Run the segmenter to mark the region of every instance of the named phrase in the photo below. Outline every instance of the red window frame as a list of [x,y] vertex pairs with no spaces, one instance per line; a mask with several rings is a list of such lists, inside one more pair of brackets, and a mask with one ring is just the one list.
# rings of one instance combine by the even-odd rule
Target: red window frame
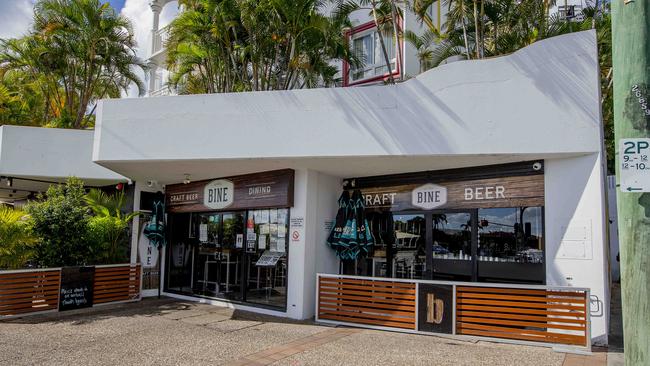
[[[353,82],[350,82],[349,78],[350,66],[347,61],[343,60],[343,87],[352,86],[369,83],[380,81],[388,81],[391,74],[390,71],[385,73],[384,75],[379,75]],[[353,35],[354,35],[376,27],[374,21],[371,21],[364,23],[345,32],[346,41],[349,48]],[[398,40],[400,49],[402,54],[402,60],[396,60],[396,64],[395,71],[391,72],[393,77],[399,77],[403,61],[403,39]],[[401,30],[403,26],[403,19],[398,16],[398,28]],[[399,58],[400,51],[396,49],[396,59]]]

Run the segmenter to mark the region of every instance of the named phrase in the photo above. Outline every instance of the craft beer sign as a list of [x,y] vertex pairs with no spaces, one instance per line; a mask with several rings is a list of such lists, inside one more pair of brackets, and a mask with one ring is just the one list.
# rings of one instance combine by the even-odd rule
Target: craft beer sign
[[395,211],[416,209],[425,210],[448,208],[453,209],[476,208],[531,206],[544,206],[544,178],[543,174],[518,176],[460,181],[451,181],[431,183],[416,185],[405,185],[386,187],[366,188],[362,189],[362,195],[366,208],[383,208]]
[[292,207],[293,203],[294,170],[289,169],[279,170],[210,180],[193,182],[188,184],[167,185],[166,190],[166,208],[168,212],[198,212],[243,209]]

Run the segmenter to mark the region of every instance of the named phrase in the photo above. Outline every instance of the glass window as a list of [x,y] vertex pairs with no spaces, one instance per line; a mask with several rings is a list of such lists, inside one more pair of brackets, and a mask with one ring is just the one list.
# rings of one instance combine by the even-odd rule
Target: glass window
[[499,208],[479,209],[479,221],[478,232],[479,236],[478,255],[478,261],[499,262],[534,263],[544,263],[543,234],[543,216],[541,207],[519,207],[517,208]]
[[261,304],[280,307],[286,307],[287,281],[287,257],[289,209],[266,209],[263,210],[248,211],[248,221],[252,224],[255,237],[255,245],[249,249],[247,265],[248,271],[247,280],[246,301]]
[[[351,42],[353,52],[357,58],[361,61],[362,66],[351,69],[350,76],[351,81],[356,81],[388,73],[388,69],[386,66],[385,58],[381,46],[381,41],[376,31],[359,35],[354,37]],[[395,38],[391,33],[383,34],[384,43],[392,69],[394,70],[396,66],[395,53]]]
[[433,244],[432,250],[434,258],[439,259],[462,260],[471,260],[471,240],[472,222],[470,213],[442,213],[438,214],[434,213],[432,216]]
[[393,255],[393,277],[398,278],[423,279],[426,265],[426,222],[424,213],[415,215],[393,215],[395,237]]

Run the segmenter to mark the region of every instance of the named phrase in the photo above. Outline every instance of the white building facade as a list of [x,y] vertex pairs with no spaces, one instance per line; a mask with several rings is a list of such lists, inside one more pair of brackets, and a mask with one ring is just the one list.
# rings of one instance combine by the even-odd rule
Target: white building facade
[[[220,304],[297,319],[314,317],[317,273],[354,273],[367,276],[542,284],[590,289],[591,337],[593,343],[607,343],[609,304],[608,252],[605,209],[605,159],[603,155],[597,50],[595,32],[575,33],[538,42],[511,55],[487,60],[455,62],[436,68],[397,85],[110,100],[102,101],[98,107],[93,154],[94,162],[136,181],[136,211],[141,192],[165,193],[168,239],[162,260],[162,291],[170,296]],[[386,244],[378,228],[375,249],[363,265],[342,263],[326,243],[342,191],[360,188],[377,228],[389,226],[395,242]],[[397,198],[431,184],[446,188],[446,203],[417,208],[390,202],[378,208],[394,193]],[[523,239],[524,246],[506,241]],[[447,229],[439,230],[442,215]]]

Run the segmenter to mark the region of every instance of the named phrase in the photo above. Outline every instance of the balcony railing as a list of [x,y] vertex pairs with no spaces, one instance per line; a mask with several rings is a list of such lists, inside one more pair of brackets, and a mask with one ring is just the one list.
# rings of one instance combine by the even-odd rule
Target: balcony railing
[[176,93],[168,87],[166,86],[165,86],[158,89],[148,92],[150,97],[167,96],[176,95]]
[[169,36],[169,25],[158,30],[153,32],[153,36],[152,55],[154,55],[164,50],[166,42]]

